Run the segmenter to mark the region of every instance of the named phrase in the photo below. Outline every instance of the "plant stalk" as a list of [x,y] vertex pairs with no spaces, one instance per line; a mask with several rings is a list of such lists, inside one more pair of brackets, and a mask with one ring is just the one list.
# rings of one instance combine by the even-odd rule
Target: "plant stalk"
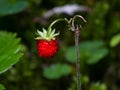
[[77,81],[77,90],[81,90],[81,82],[80,77],[81,79],[80,71],[80,67],[79,54],[79,44],[78,46],[79,40],[79,32],[80,32],[77,28],[75,31],[75,45],[76,59],[76,67]]
[[81,87],[81,78],[80,69],[80,65],[79,54],[80,56],[79,51],[79,37],[81,29],[81,27],[82,29],[81,24],[79,28],[78,25],[75,25],[75,21],[76,17],[77,17],[81,18],[85,23],[86,21],[83,17],[79,15],[75,15],[72,19],[72,23],[71,30],[75,32],[75,47],[76,61],[76,67],[77,81],[77,90],[82,90]]

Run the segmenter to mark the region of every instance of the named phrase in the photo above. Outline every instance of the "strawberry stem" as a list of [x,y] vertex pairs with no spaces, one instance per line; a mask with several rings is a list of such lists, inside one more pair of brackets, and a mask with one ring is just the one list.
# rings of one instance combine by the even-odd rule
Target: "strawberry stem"
[[77,90],[81,90],[81,80],[80,69],[80,65],[79,54],[80,56],[79,51],[79,44],[78,46],[79,42],[79,35],[82,28],[80,24],[80,27],[77,26],[79,25],[74,25],[75,21],[75,20],[78,16],[80,18],[85,22],[87,22],[83,17],[79,15],[76,15],[72,18],[71,23],[72,21],[71,30],[75,32],[75,45],[76,59],[76,67],[77,81]]
[[61,19],[63,18],[59,19],[58,19],[54,21],[49,25],[48,30],[48,36],[50,34],[52,30],[52,26],[56,23],[60,21],[66,21],[67,23],[69,22],[65,19]]

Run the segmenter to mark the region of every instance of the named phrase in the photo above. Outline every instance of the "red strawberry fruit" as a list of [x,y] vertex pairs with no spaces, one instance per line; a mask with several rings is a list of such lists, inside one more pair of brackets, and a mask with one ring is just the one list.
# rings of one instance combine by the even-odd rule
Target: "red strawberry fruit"
[[58,42],[55,37],[58,35],[59,35],[59,33],[55,33],[55,29],[52,30],[51,26],[47,29],[49,30],[45,30],[43,27],[43,31],[41,31],[37,30],[37,33],[38,37],[34,38],[38,40],[37,43],[37,49],[40,57],[46,58],[50,58],[54,56],[56,53],[58,49]]

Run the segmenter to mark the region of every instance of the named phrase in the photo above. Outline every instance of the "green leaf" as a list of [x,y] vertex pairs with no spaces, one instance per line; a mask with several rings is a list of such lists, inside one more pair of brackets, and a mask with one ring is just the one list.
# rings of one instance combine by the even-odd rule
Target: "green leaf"
[[110,42],[110,46],[113,47],[117,46],[120,42],[120,34],[116,34],[118,35],[113,36]]
[[101,48],[103,49],[99,49],[95,51],[92,53],[91,52],[90,58],[86,61],[88,64],[92,64],[96,63],[101,60],[101,59],[107,55],[108,51],[106,48]]
[[62,67],[61,70],[61,75],[64,76],[69,75],[71,73],[71,69],[72,70],[70,65],[66,64],[61,64],[60,67]]
[[63,64],[57,63],[58,64],[54,64],[48,67],[45,67],[43,73],[44,77],[48,78],[49,79],[57,79],[62,77],[63,76],[69,75],[72,69],[70,68],[72,67],[67,64]]
[[17,62],[18,62],[20,58],[23,54],[22,52],[19,51],[23,48],[22,47],[19,43],[20,43],[20,39],[18,38],[16,38],[16,34],[6,32],[2,31],[0,31],[0,74],[6,71],[7,70],[13,65]]
[[97,49],[104,45],[104,42],[100,40],[98,41],[89,41],[81,42],[80,46],[79,44],[80,50],[84,51],[84,48],[86,50],[90,50],[90,51],[94,49],[92,48]]
[[[104,43],[101,41],[95,41],[89,42],[91,41],[87,41],[85,42],[81,42],[81,44],[79,46],[80,50],[79,48],[80,56],[80,60],[84,60],[86,63],[90,64],[94,64],[101,60],[101,59],[107,55],[108,51],[107,49],[103,47]],[[76,47],[72,46],[68,48],[66,52],[66,56],[68,61],[72,63],[75,63],[76,62],[75,55],[75,48]]]
[[5,88],[1,83],[0,86],[0,90],[5,90]]
[[0,0],[0,16],[2,16],[12,14],[18,13],[22,11],[28,6],[28,2],[25,0]]

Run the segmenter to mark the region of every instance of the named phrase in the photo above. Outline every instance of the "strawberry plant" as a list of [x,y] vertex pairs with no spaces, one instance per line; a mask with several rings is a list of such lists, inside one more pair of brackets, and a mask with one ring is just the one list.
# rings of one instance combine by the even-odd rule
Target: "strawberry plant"
[[[120,0],[59,0],[0,0],[0,31],[3,34],[0,34],[0,38],[2,38],[4,33],[4,35],[7,34],[4,39],[5,40],[1,39],[0,40],[0,67],[5,66],[1,62],[8,63],[12,62],[12,58],[16,57],[16,62],[12,64],[2,72],[1,68],[0,81],[0,90],[5,88],[7,90],[78,90],[78,84],[81,88],[81,90],[120,90],[120,29]],[[47,39],[33,39],[39,37],[50,36],[44,33],[49,31],[49,25],[55,20],[59,18],[64,18],[64,17],[68,18],[74,17],[74,19],[68,20],[64,22],[58,22],[53,24],[55,25],[51,27],[51,34],[55,30],[54,34],[59,33],[59,35],[55,36],[54,39],[49,40]],[[77,15],[76,14],[84,16],[87,20],[87,23],[82,22],[79,18],[73,15]],[[25,52],[23,58],[17,58],[17,55],[23,51]],[[82,32],[80,25],[76,25],[79,24],[83,25]],[[21,47],[20,42],[22,42],[25,45]],[[18,44],[15,45],[13,44],[18,40]],[[16,49],[18,45],[22,48]],[[10,41],[9,39],[14,36],[14,37]],[[77,44],[75,46],[75,39]],[[14,35],[16,32],[17,36]],[[17,53],[11,53],[14,52],[19,52]],[[42,29],[43,26],[45,30]],[[38,33],[39,31],[42,35]],[[78,63],[76,61],[79,59]],[[10,38],[6,38],[7,36]],[[22,39],[20,41],[18,39]],[[77,73],[75,72],[80,71]]]
[[81,79],[80,72],[79,53],[79,47],[78,45],[79,41],[78,37],[79,39],[79,35],[81,28],[82,30],[82,28],[81,24],[79,28],[77,24],[75,24],[75,20],[77,17],[81,19],[85,22],[87,22],[83,17],[79,15],[75,15],[74,17],[69,20],[65,18],[66,19],[59,19],[52,22],[54,23],[51,23],[50,27],[49,25],[47,32],[43,27],[43,32],[39,31],[37,31],[37,33],[39,37],[35,38],[38,40],[37,47],[39,54],[41,57],[46,57],[44,58],[48,57],[52,57],[56,52],[58,48],[56,38],[55,40],[55,36],[59,35],[59,33],[53,34],[55,33],[55,29],[51,30],[53,29],[51,27],[57,22],[61,20],[63,20],[67,22],[68,26],[71,31],[74,31],[75,35],[75,49],[76,59],[75,57],[76,61],[76,66],[77,82],[77,90],[81,90],[81,82],[80,77]]

